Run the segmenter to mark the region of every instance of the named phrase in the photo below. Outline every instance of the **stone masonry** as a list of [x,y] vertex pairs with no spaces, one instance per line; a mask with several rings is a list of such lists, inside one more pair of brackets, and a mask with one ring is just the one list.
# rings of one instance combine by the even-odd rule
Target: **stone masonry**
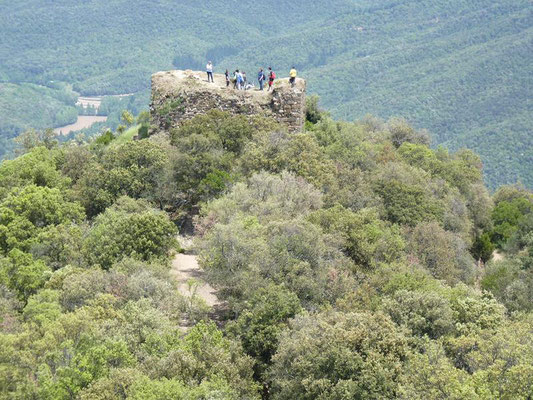
[[287,79],[276,79],[273,92],[260,91],[256,88],[246,91],[233,89],[233,83],[227,89],[224,75],[215,74],[213,83],[208,83],[206,73],[187,70],[185,71],[169,71],[155,73],[152,77],[152,89],[150,110],[153,124],[158,130],[167,131],[173,127],[179,126],[180,122],[192,118],[197,115],[203,114],[212,109],[216,109],[229,112],[233,114],[270,116],[287,126],[289,132],[297,132],[301,130],[305,120],[305,94],[306,82],[298,77],[295,87],[291,87]]

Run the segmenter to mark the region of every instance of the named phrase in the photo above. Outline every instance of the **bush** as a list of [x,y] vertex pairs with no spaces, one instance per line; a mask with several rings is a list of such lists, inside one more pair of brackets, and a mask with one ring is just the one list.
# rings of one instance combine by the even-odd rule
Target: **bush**
[[178,230],[165,213],[151,209],[147,202],[123,197],[112,207],[96,218],[85,242],[85,254],[89,263],[99,265],[107,270],[111,265],[125,257],[130,257],[145,261],[149,261],[159,258],[166,258],[169,252],[176,244],[175,237]]
[[370,399],[393,398],[397,396],[402,376],[402,367],[408,353],[405,337],[389,318],[381,314],[324,312],[316,315],[298,315],[290,324],[290,328],[281,337],[278,351],[273,358],[273,364],[269,375],[272,381],[272,399],[335,399],[358,398]]

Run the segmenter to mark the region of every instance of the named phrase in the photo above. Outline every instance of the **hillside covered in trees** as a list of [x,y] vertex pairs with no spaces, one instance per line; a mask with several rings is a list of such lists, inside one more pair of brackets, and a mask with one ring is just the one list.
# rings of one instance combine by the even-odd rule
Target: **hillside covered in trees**
[[484,162],[487,184],[494,190],[499,184],[520,181],[528,187],[533,187],[531,80],[532,19],[530,1],[522,0],[492,2],[488,0],[464,1],[366,0],[335,0],[310,3],[302,0],[259,3],[245,0],[235,3],[219,0],[203,2],[163,0],[105,1],[101,0],[73,1],[20,0],[0,4],[0,151],[8,145],[7,139],[26,129],[58,126],[75,118],[74,102],[68,94],[98,95],[146,92],[150,75],[156,71],[177,68],[202,69],[208,59],[213,59],[217,72],[242,67],[253,77],[259,66],[272,65],[281,77],[294,64],[308,81],[310,90],[319,94],[333,116],[345,120],[358,120],[368,113],[387,119],[396,115],[404,116],[416,127],[430,130],[435,145],[444,144],[455,151],[465,146],[476,150]]
[[[316,99],[309,99],[305,131],[292,135],[270,118],[234,116],[217,111],[195,117],[167,135],[159,133],[133,142],[129,133],[108,132],[89,143],[74,141],[60,145],[52,137],[33,132],[23,139],[26,153],[0,165],[0,399],[329,399],[530,399],[533,393],[533,194],[520,186],[503,186],[491,197],[484,185],[480,157],[468,150],[429,149],[429,137],[400,119],[380,120],[369,116],[356,122],[336,122],[316,107]],[[207,278],[224,305],[215,317],[198,296],[188,298],[179,293],[168,262],[178,248],[176,234],[194,230],[196,251]],[[491,259],[495,247],[501,259]]]

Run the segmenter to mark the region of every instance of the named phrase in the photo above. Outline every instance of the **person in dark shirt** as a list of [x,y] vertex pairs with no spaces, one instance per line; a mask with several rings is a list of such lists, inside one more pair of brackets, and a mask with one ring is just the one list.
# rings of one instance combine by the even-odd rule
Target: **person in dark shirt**
[[263,86],[265,79],[265,75],[263,69],[264,68],[260,68],[259,72],[258,73],[258,78],[260,90],[263,91]]
[[230,83],[230,75],[228,70],[226,68],[225,75],[226,83],[226,87],[229,87]]

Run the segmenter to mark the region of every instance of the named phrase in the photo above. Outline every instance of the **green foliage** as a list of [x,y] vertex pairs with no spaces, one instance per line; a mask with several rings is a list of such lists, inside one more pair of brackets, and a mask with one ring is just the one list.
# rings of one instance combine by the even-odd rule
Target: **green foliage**
[[8,191],[15,187],[21,187],[25,185],[31,184],[53,188],[66,189],[70,183],[69,179],[62,175],[59,166],[58,153],[47,149],[43,147],[36,147],[29,152],[13,160],[5,160],[0,166],[0,198],[4,197]]
[[351,267],[350,263],[337,249],[334,242],[321,232],[319,228],[301,218],[320,205],[320,197],[315,188],[289,174],[283,174],[281,178],[262,173],[250,178],[248,185],[237,185],[227,197],[215,201],[207,208],[199,225],[200,232],[206,231],[200,254],[202,263],[211,279],[222,287],[221,294],[229,299],[236,310],[242,308],[241,301],[260,288],[285,282],[288,289],[298,295],[301,301],[308,306],[333,299],[348,289],[352,283],[350,278],[346,276],[346,269]]
[[123,110],[121,114],[121,120],[127,125],[125,126],[129,126],[133,124],[135,120],[134,116],[127,110]]
[[14,188],[0,203],[0,250],[5,254],[15,247],[27,251],[37,242],[39,234],[58,225],[80,222],[83,217],[83,211],[79,204],[66,200],[62,193],[56,188],[41,187],[31,184],[21,188]]
[[426,132],[417,132],[412,126],[408,124],[406,120],[397,118],[393,118],[388,122],[387,127],[389,138],[393,145],[397,148],[408,142],[410,143],[417,144],[419,143],[428,146],[429,144],[429,134]]
[[405,244],[399,228],[380,220],[376,211],[371,209],[364,209],[356,213],[339,206],[328,209],[322,209],[311,214],[310,220],[319,225],[328,233],[340,235],[345,242],[344,247],[348,256],[353,259],[355,263],[365,268],[374,268],[381,262],[394,262],[402,257]]
[[456,283],[460,280],[470,283],[474,276],[474,261],[469,253],[467,245],[458,237],[445,230],[435,223],[418,224],[413,230],[410,236],[409,246],[411,253],[415,258],[416,262],[428,269],[433,276],[438,279],[443,279],[450,283]]
[[432,339],[449,334],[453,331],[454,324],[452,310],[448,301],[437,293],[429,293],[400,290],[394,293],[393,297],[384,299],[383,305],[383,309],[391,318],[396,323],[409,329],[414,336],[422,336],[426,335]]
[[451,292],[451,306],[453,310],[456,323],[455,329],[461,334],[466,335],[477,333],[486,330],[496,329],[502,325],[504,321],[505,307],[496,301],[490,293],[484,293],[480,296],[469,292],[466,288],[458,286],[455,293]]
[[100,161],[91,163],[77,182],[76,190],[81,203],[85,206],[88,215],[92,217],[98,214],[120,197],[125,195],[134,198],[147,198],[154,199],[158,194],[155,188],[165,184],[164,178],[169,157],[161,146],[148,140],[126,142],[117,146],[106,149]]
[[17,294],[18,299],[22,301],[27,301],[30,296],[35,293],[43,286],[47,279],[49,270],[45,264],[41,260],[35,261],[32,256],[17,249],[13,249],[7,254],[7,258],[0,259],[0,268],[5,275],[5,282],[2,282],[10,289],[14,290]]
[[[59,145],[33,134],[25,136],[27,153],[0,165],[0,399],[256,399],[437,398],[468,399],[528,399],[532,394],[533,363],[531,302],[533,283],[533,216],[530,192],[518,187],[504,187],[491,198],[482,183],[480,158],[469,151],[430,150],[424,143],[424,134],[395,118],[386,123],[370,116],[357,123],[335,122],[323,114],[305,133],[287,134],[271,119],[236,117],[215,110],[172,131],[172,144],[166,134],[132,142],[133,132],[150,123],[147,114],[140,115],[135,126],[107,144],[77,142]],[[171,219],[194,223],[194,249],[209,281],[221,303],[209,311],[198,296],[185,297],[168,260],[176,247],[177,228]],[[499,258],[477,266],[474,258],[489,259],[493,232],[503,233]]]
[[287,327],[289,319],[301,311],[300,302],[295,294],[280,286],[270,285],[257,291],[246,304],[244,309],[233,325],[226,329],[241,340],[245,352],[257,360],[256,371],[260,377],[270,363],[273,355],[276,351],[281,333]]
[[333,399],[356,398],[374,399],[381,398],[394,398],[398,392],[398,385],[401,380],[402,365],[408,354],[405,336],[389,318],[381,314],[374,315],[365,313],[343,313],[326,312],[318,315],[305,315],[297,317],[291,322],[291,328],[282,336],[278,353],[274,356],[270,376],[272,380],[273,399]]
[[[0,70],[1,87],[0,112],[6,122],[0,130],[11,137],[28,127],[42,128],[60,125],[52,123],[77,117],[71,87],[85,95],[123,94],[147,90],[152,72],[177,68],[203,69],[206,59],[214,60],[216,72],[237,68],[255,72],[259,66],[272,65],[280,77],[294,64],[308,81],[310,92],[321,94],[323,103],[338,118],[358,119],[369,113],[385,117],[401,115],[419,127],[427,127],[433,134],[435,143],[444,143],[455,149],[468,146],[482,154],[492,189],[499,183],[522,181],[531,188],[530,134],[531,114],[528,108],[530,26],[527,0],[505,1],[495,6],[490,1],[441,3],[427,2],[422,6],[406,0],[376,4],[371,1],[322,3],[317,7],[310,7],[302,0],[263,5],[262,13],[278,17],[266,25],[260,18],[239,18],[256,12],[256,2],[241,1],[239,16],[221,0],[209,4],[186,2],[177,13],[175,4],[167,0],[151,4],[102,1],[49,4],[42,0],[24,0],[25,7],[2,6],[0,37],[5,39],[0,49],[0,59],[5,60]],[[122,16],[122,24],[112,23],[117,15]],[[62,15],[61,24],[54,24],[57,15]],[[27,32],[41,32],[38,38]],[[128,101],[110,98],[109,102]],[[20,21],[16,27],[10,21]],[[263,35],[266,26],[269,34]]]
[[471,252],[474,258],[483,261],[485,263],[491,259],[495,248],[494,244],[490,241],[490,235],[487,233],[485,233],[475,239]]
[[446,345],[448,353],[456,356],[456,365],[472,375],[472,384],[480,398],[526,399],[530,396],[533,389],[531,378],[533,374],[531,363],[533,352],[530,336],[532,326],[530,317],[511,321],[495,330],[486,330],[476,334],[471,334],[452,340]]
[[[235,218],[252,216],[260,222],[266,222],[274,220],[282,220],[287,217],[294,218],[301,216],[306,216],[311,212],[320,208],[322,204],[322,195],[317,189],[304,180],[284,171],[280,176],[262,172],[251,176],[246,182],[234,185],[232,191],[222,198],[214,200],[203,207],[201,214],[202,218],[198,223],[197,229],[202,233],[216,222],[224,224]],[[246,223],[251,229],[255,226],[251,223]]]
[[291,134],[281,131],[273,131],[267,134],[261,133],[254,136],[252,141],[245,147],[240,162],[240,170],[247,176],[260,171],[267,171],[275,173],[280,173],[285,170],[302,177],[317,187],[326,191],[334,190],[334,175],[335,167],[333,163],[325,157],[324,151],[320,148],[317,142],[311,134]]
[[191,120],[187,121],[178,128],[171,131],[171,143],[179,150],[179,154],[174,161],[175,178],[179,195],[189,207],[200,201],[209,199],[223,191],[231,180],[230,173],[237,156],[239,156],[254,133],[260,135],[266,130],[277,126],[273,121],[258,117],[248,118],[244,116],[236,116],[216,110],[212,110],[206,114],[197,116]]
[[95,219],[94,224],[85,241],[85,251],[88,261],[92,264],[97,264],[106,269],[116,262],[125,257],[131,257],[141,260],[148,261],[165,256],[175,243],[176,228],[165,214],[149,208],[149,204],[140,200],[136,201],[126,197],[122,197],[115,204]]
[[481,282],[483,289],[488,290],[511,311],[518,311],[522,310],[529,311],[533,309],[533,305],[531,301],[531,296],[533,292],[533,271],[531,268],[525,269],[523,264],[516,257],[511,259],[498,262],[493,262],[488,265],[484,276]]
[[443,216],[444,206],[439,199],[435,199],[429,192],[429,187],[422,185],[423,179],[418,171],[398,165],[392,165],[381,173],[375,185],[375,191],[379,194],[382,199],[388,219],[394,223],[405,224],[413,226],[422,221],[440,220]]
[[19,135],[14,141],[19,147],[17,150],[18,153],[22,153],[27,152],[36,147],[41,146],[51,149],[58,145],[58,141],[54,138],[56,138],[56,134],[52,129],[48,128],[43,131],[35,131],[33,128]]
[[103,146],[106,146],[114,140],[115,138],[114,134],[109,130],[106,130],[106,131],[95,139],[95,144]]
[[306,98],[306,122],[311,124],[315,124],[319,122],[322,118],[328,116],[328,113],[318,107],[319,99],[318,95],[313,95]]
[[491,232],[492,239],[498,247],[502,247],[513,235],[517,231],[519,223],[527,216],[533,213],[533,195],[529,192],[518,188],[508,187],[503,187],[494,195],[495,201],[495,205],[492,214],[492,218],[494,226],[492,233]]

